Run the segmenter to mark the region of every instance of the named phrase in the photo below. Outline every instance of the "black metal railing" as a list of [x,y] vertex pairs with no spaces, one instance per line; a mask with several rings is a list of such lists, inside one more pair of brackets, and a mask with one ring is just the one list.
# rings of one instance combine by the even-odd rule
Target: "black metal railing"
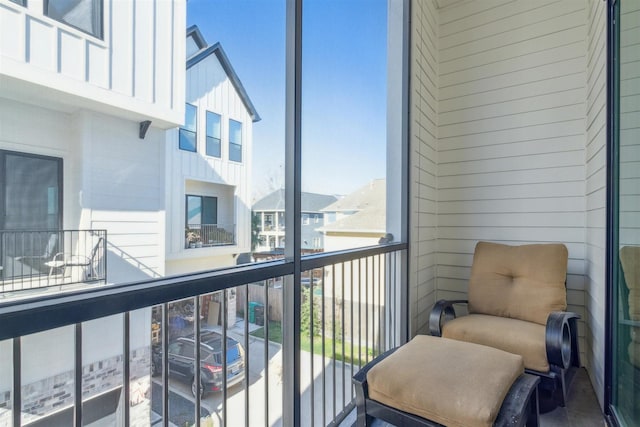
[[216,246],[223,245],[231,245],[235,244],[235,224],[189,224],[185,231],[185,248],[195,248]]
[[[56,422],[79,425],[99,420],[106,423],[127,425],[266,426],[282,425],[286,400],[293,399],[308,415],[301,420],[304,426],[336,425],[352,410],[355,398],[350,379],[365,362],[399,343],[400,313],[400,271],[407,245],[391,244],[376,247],[302,257],[299,283],[294,283],[294,264],[284,259],[177,277],[96,288],[50,296],[40,296],[26,302],[0,302],[0,361],[13,366],[12,377],[1,383],[14,385],[6,390],[0,389],[0,425],[5,419],[15,427]],[[288,380],[282,354],[289,352],[285,316],[286,292],[301,293],[301,327],[292,333],[300,335],[300,396],[284,396]],[[45,352],[33,351],[57,342],[56,358]],[[47,363],[46,375],[33,367]]]
[[106,282],[106,264],[107,234],[105,230],[0,230],[0,294],[10,292],[32,289],[92,282]]

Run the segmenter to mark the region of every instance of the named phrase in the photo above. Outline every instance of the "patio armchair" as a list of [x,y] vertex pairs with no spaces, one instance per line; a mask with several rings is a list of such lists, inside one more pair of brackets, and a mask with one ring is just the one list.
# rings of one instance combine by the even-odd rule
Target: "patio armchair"
[[[430,314],[429,327],[431,335],[486,345],[523,356],[525,372],[540,376],[541,397],[549,407],[564,406],[568,389],[576,369],[580,366],[577,326],[579,315],[566,311],[566,279],[568,256],[567,248],[561,244],[544,244],[512,246],[479,241],[475,248],[468,292],[468,300],[438,301]],[[457,317],[453,304],[468,304],[468,315]]]
[[97,268],[96,268],[101,258],[104,247],[105,241],[104,237],[100,237],[92,249],[90,256],[80,255],[73,255],[60,252],[55,255],[52,260],[44,263],[50,269],[48,279],[50,280],[55,270],[62,269],[62,276],[64,281],[65,274],[68,267],[82,267],[84,274],[83,280],[94,280],[98,278]]

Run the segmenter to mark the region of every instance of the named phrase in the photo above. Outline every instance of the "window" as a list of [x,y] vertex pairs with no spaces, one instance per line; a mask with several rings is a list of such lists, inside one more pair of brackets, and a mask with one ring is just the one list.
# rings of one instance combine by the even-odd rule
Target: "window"
[[102,0],[45,0],[44,7],[44,11],[45,15],[60,22],[67,24],[82,31],[99,38],[103,39],[103,11],[103,4]]
[[309,215],[307,214],[302,214],[302,225],[309,225],[310,221],[309,220]]
[[179,129],[179,148],[186,151],[197,152],[197,107],[187,103],[185,106],[185,125]]
[[205,224],[208,225],[213,225],[217,224],[217,197],[186,195],[186,224],[188,228]]
[[9,1],[13,2],[22,6],[26,6],[26,0],[11,0]]
[[242,161],[242,123],[229,119],[229,160],[240,162]]
[[206,113],[206,156],[221,157],[221,115],[208,111]]
[[314,217],[314,223],[317,224],[320,222],[320,216],[317,214],[315,214]]

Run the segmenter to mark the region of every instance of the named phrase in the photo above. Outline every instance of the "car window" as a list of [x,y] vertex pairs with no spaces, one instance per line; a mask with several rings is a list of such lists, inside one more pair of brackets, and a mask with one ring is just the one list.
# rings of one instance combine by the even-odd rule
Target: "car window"
[[174,342],[169,345],[168,352],[171,354],[180,354],[181,350],[182,344],[181,342]]
[[195,357],[194,351],[194,347],[193,343],[187,342],[183,342],[180,354],[183,356],[193,358]]

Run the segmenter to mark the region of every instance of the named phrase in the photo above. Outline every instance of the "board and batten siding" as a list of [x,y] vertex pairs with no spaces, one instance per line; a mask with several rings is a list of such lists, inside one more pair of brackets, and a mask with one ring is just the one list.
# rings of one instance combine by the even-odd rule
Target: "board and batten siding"
[[[252,119],[250,113],[214,53],[187,69],[186,102],[197,107],[197,153],[179,150],[177,129],[169,133],[166,152],[167,162],[167,173],[170,177],[167,182],[167,196],[171,202],[168,206],[168,216],[167,231],[168,237],[167,256],[171,258],[204,256],[206,250],[185,250],[185,195],[189,188],[209,187],[210,192],[202,192],[202,195],[218,195],[218,220],[222,225],[235,224],[236,245],[222,246],[210,249],[207,256],[246,252],[251,251],[251,207],[250,192],[252,152]],[[206,111],[221,115],[221,158],[206,155]],[[229,161],[229,119],[242,122],[242,162]]]
[[438,15],[433,1],[413,1],[411,9],[411,35],[410,118],[410,148],[411,152],[410,191],[413,196],[410,203],[411,217],[410,224],[411,234],[410,250],[412,255],[409,262],[410,335],[428,332],[428,314],[435,301],[436,281],[436,207],[437,185],[437,156],[438,66]]
[[607,114],[606,101],[606,2],[592,0],[588,1],[587,60],[586,145],[586,244],[585,263],[586,267],[585,288],[585,344],[583,348],[585,356],[582,362],[586,366],[601,406],[604,404],[604,333],[606,270],[605,262],[606,256],[606,121]]
[[[184,37],[186,22],[185,2],[159,0],[135,1],[103,0],[103,38],[98,38],[44,15],[42,1],[28,1],[24,7],[8,0],[0,0],[0,76],[4,74],[15,81],[31,83],[46,90],[55,90],[46,96],[73,105],[80,103],[87,108],[131,118],[132,112],[141,119],[148,118],[154,121],[154,126],[170,127],[182,122],[183,117],[185,44]],[[56,99],[55,91],[59,91]]]

